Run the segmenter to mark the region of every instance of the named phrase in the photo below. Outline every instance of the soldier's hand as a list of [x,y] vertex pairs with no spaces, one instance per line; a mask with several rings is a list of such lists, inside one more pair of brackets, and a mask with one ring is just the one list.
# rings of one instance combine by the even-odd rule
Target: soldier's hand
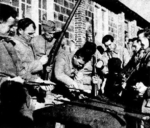
[[138,82],[138,84],[137,82],[135,86],[132,87],[137,91],[138,91],[140,96],[144,96],[143,95],[147,89],[147,88],[142,82]]
[[99,60],[96,65],[96,67],[100,69],[101,68],[104,66],[104,62],[101,60]]
[[52,91],[54,88],[55,85],[57,85],[49,80],[45,80],[42,82],[49,84],[48,86],[41,86],[42,89],[46,91]]
[[51,85],[47,86],[41,86],[41,90],[42,89],[46,91],[52,91],[54,89],[54,85]]
[[24,80],[19,76],[12,78],[8,77],[7,81],[8,79],[8,81],[12,81],[20,83],[24,83]]
[[43,65],[47,63],[48,62],[48,58],[47,55],[43,55],[40,59],[40,61],[42,64]]
[[51,72],[52,70],[53,65],[49,65],[51,66],[47,66],[46,69],[47,72]]
[[36,80],[35,78],[35,82],[42,83],[43,81],[39,76]]
[[71,91],[76,91],[74,90],[79,89],[77,82],[74,81],[70,84],[69,89]]
[[108,67],[106,66],[104,66],[101,71],[102,71],[103,74],[106,75],[109,73]]
[[92,79],[92,83],[94,84],[98,84],[99,80],[98,82],[99,78],[97,76],[93,76]]
[[126,83],[126,82],[124,82],[122,83],[122,87],[124,90],[127,84]]

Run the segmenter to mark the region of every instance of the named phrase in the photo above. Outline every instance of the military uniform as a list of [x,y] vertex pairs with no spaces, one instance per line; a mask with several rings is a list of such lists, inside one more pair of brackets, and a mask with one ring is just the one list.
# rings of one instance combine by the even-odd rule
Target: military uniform
[[42,70],[43,68],[43,67],[42,63],[38,60],[35,59],[35,56],[32,48],[30,44],[31,43],[25,42],[27,41],[19,36],[16,36],[15,38],[16,42],[15,49],[19,58],[19,59],[21,62],[23,67],[23,71],[21,75],[24,79],[33,80],[35,80],[38,76],[34,73],[36,73]]
[[71,54],[68,52],[64,50],[60,51],[58,55],[56,57],[55,65],[54,70],[55,78],[61,82],[62,83],[66,85],[67,86],[71,86],[71,84],[73,80],[72,78],[75,74],[76,70],[73,66],[72,64],[72,60],[73,54]]
[[149,76],[150,76],[149,72],[150,60],[149,61],[150,57],[150,48],[145,49],[147,50],[140,50],[140,53],[139,53],[134,57],[132,59],[129,63],[131,65],[128,65],[127,72],[128,73],[124,73],[129,77],[127,77],[128,79],[126,83],[127,83],[126,88],[127,89],[123,91],[122,97],[125,102],[126,103],[133,106],[134,107],[138,109],[141,109],[142,102],[142,98],[138,96],[138,92],[134,90],[133,86],[137,85],[135,84],[141,82],[146,86],[149,87],[150,83],[149,82]]
[[119,47],[115,47],[115,48],[112,52],[108,51],[105,51],[101,58],[101,59],[104,63],[104,67],[105,65],[107,68],[108,60],[111,58],[119,58],[122,62],[122,66],[124,67],[129,61],[130,60],[130,56],[126,48],[123,48],[123,49]]
[[44,37],[43,35],[39,35],[39,36],[34,37],[31,42],[31,43],[33,47],[33,51],[34,49],[36,59],[40,59],[43,55],[49,55],[50,52],[56,40],[54,37],[51,42],[47,41]]
[[133,61],[131,66],[132,67],[134,68],[134,71],[129,78],[130,79],[126,82],[129,84],[131,85],[129,86],[133,86],[138,82],[143,82],[144,85],[148,87],[150,86],[150,82],[149,80],[150,74],[149,76],[150,70],[149,72],[150,68],[150,48],[145,49],[147,50],[141,50],[139,55],[132,59],[133,60],[134,60],[134,64]]
[[[31,43],[33,47],[33,49],[35,53],[35,57],[38,59],[39,59],[43,56],[41,55],[49,55],[50,52],[52,48],[53,47],[57,37],[55,36],[59,36],[59,33],[56,34],[56,27],[54,22],[50,20],[45,20],[42,22],[42,26],[44,33],[41,35],[39,35],[33,38],[31,42]],[[51,38],[50,40],[45,38],[48,38],[45,35],[45,33],[53,34],[53,37],[48,37]]]
[[[6,40],[1,40],[0,43],[0,72],[3,72],[11,75],[14,76],[20,75],[21,72],[23,68],[22,68],[20,64],[21,64],[19,60],[13,45],[11,43],[4,41]],[[3,77],[0,78],[1,80],[1,84],[3,80],[4,81],[5,78]]]
[[[9,86],[6,86],[6,83],[9,81],[6,79],[7,75],[2,77],[0,77],[0,85],[1,97],[3,101],[4,102],[1,102],[4,107],[4,110],[1,111],[4,113],[4,117],[2,116],[3,117],[5,121],[7,120],[8,122],[5,122],[9,125],[13,125],[8,121],[11,121],[16,125],[16,122],[13,122],[16,118],[20,118],[18,120],[26,122],[25,120],[27,116],[29,120],[33,117],[31,117],[31,110],[28,105],[30,105],[29,100],[29,96],[27,93],[26,88],[23,87],[23,85],[17,83],[17,85],[11,82],[10,82]],[[21,62],[14,47],[10,42],[6,42],[5,40],[1,40],[0,43],[0,72],[5,73],[11,76],[21,76],[23,73],[24,67],[23,67]],[[19,103],[21,105],[23,105],[18,108]],[[3,123],[5,124],[6,123],[2,121],[2,123]],[[21,90],[23,92],[18,92]],[[20,100],[25,99],[22,101]],[[19,84],[19,89],[18,87]],[[15,106],[15,110],[14,108]],[[8,117],[9,115],[9,119]],[[6,120],[5,119],[6,116]],[[19,122],[18,124],[20,124]],[[26,125],[28,125],[27,123]],[[20,94],[21,93],[23,94]],[[13,102],[14,101],[16,102]]]
[[[84,84],[83,85],[84,90],[88,90],[86,91],[91,92],[92,88],[91,84],[92,86],[92,79],[93,65],[93,60],[89,60],[91,61],[87,62],[83,68],[84,69],[81,69],[78,73],[83,75],[80,75],[80,78],[78,76],[77,82],[79,78],[80,80],[80,83]],[[99,62],[97,61],[101,59],[101,55],[98,50],[96,50],[95,55],[94,54],[96,61],[94,65],[95,67],[97,62]],[[99,77],[98,82],[98,88],[100,88],[101,80],[101,79],[99,76],[98,79]],[[96,73],[95,75],[97,75]]]
[[142,83],[148,87],[150,87],[150,48],[147,48],[144,53],[143,58],[141,60],[138,70],[138,77],[137,81],[140,82],[144,82]]
[[[141,82],[147,87],[148,87],[146,91],[143,96],[144,100],[142,107],[142,112],[144,113],[148,113],[149,115],[150,111],[150,49],[149,47],[145,50],[144,55],[144,56],[141,60],[140,64],[138,68],[136,80],[138,81],[136,82]],[[148,121],[144,121],[144,128],[149,128],[150,126],[150,124],[149,119]]]

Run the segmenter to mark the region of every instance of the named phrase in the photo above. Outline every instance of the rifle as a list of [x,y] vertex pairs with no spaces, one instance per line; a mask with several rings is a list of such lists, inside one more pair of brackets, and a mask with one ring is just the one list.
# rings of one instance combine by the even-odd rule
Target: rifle
[[129,112],[121,111],[117,111],[113,109],[110,109],[109,106],[105,107],[102,107],[88,104],[84,104],[79,102],[72,101],[60,100],[58,99],[56,100],[70,105],[74,105],[87,108],[90,109],[98,111],[102,111],[116,116],[127,116],[142,120],[149,120],[150,118],[150,116],[148,114],[138,113]]
[[[128,81],[137,70],[139,67],[141,63],[142,59],[147,57],[147,55],[145,55],[139,58],[138,59],[138,60],[133,68],[133,64],[131,70],[130,67],[132,65],[128,64],[130,65],[127,65],[127,67],[125,67],[121,72],[122,77],[124,74],[125,77],[124,82],[127,83]],[[141,50],[140,50],[141,52],[143,51]],[[129,63],[130,63],[130,62],[129,61]]]
[[[27,85],[38,86],[49,86],[50,84],[55,85],[55,83],[51,82],[50,83],[38,82],[27,80],[25,80],[23,84]],[[6,73],[4,72],[0,72],[0,77],[11,77],[9,78],[17,77],[15,75]]]
[[[76,4],[73,9],[69,17],[66,22],[66,24],[65,24],[59,37],[60,38],[57,38],[52,49],[49,54],[48,57],[49,58],[47,64],[46,65],[48,66],[53,65],[55,57],[56,56],[61,45],[61,42],[66,31],[67,30],[70,23],[76,11],[82,0],[78,0],[76,3]],[[51,79],[50,73],[46,72],[44,78],[46,80]]]
[[[97,83],[93,83],[92,81],[92,91],[91,92],[93,96],[97,96],[98,94],[98,87]],[[93,57],[93,61],[92,68],[93,66],[92,76],[96,76],[97,74],[95,65],[96,63],[96,58],[94,53]],[[95,38],[94,25],[94,15],[92,15],[92,35],[93,43],[95,43]]]

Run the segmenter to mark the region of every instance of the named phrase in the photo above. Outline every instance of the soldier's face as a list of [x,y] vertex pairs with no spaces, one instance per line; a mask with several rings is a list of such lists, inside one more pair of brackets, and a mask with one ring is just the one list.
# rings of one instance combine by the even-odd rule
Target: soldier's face
[[50,41],[51,41],[54,36],[54,34],[49,32],[45,32],[45,38]]
[[85,64],[85,62],[83,58],[81,57],[74,56],[73,59],[73,65],[76,67],[81,69],[81,67],[82,69]]
[[31,24],[24,30],[20,30],[20,33],[21,35],[25,40],[30,42],[33,37],[34,37],[35,29],[33,28],[33,24]]
[[3,34],[7,34],[13,26],[15,21],[16,20],[12,17],[9,17],[6,22],[4,22],[0,23],[0,33]]
[[89,42],[93,42],[92,35],[93,34],[91,34],[87,36],[87,41]]
[[114,47],[114,42],[111,42],[111,40],[108,41],[104,43],[106,44],[104,44],[107,50],[109,51],[113,51]]
[[133,52],[135,52],[135,53],[139,51],[141,48],[141,41],[134,41],[132,45]]
[[140,38],[141,44],[142,49],[145,49],[149,47],[149,42],[148,37],[147,39],[144,35],[144,33],[142,33],[138,35],[139,40]]

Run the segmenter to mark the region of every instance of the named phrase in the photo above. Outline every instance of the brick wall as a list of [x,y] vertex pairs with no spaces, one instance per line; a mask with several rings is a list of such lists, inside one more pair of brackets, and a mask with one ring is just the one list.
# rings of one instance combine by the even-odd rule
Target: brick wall
[[[54,0],[54,20],[56,23],[57,27],[61,30],[64,25],[65,24],[67,19],[68,19],[68,17],[70,14],[75,4],[75,0]],[[66,32],[65,37],[68,39],[72,39],[74,40],[75,38],[74,33],[75,29],[74,24],[74,16]]]
[[[85,33],[88,28],[87,25],[91,27],[92,19],[92,15],[97,18],[97,27],[99,27],[94,29],[99,34],[97,35],[101,38],[96,38],[101,42],[102,37],[107,34],[109,33],[109,27],[111,32],[117,36],[118,42],[122,42],[118,39],[124,40],[120,38],[125,36],[122,35],[124,34],[120,35],[120,29],[123,28],[118,25],[118,27],[113,27],[113,26],[112,22],[110,25],[108,24],[109,20],[109,16],[108,14],[109,10],[101,6],[102,5],[96,6],[99,8],[97,8],[93,5],[96,4],[90,0],[82,0],[81,4],[78,9],[70,24],[65,36],[68,40],[74,40],[78,43],[76,45],[80,47],[82,46],[85,40]],[[62,29],[62,28],[66,22],[77,0],[47,0],[47,9],[45,10],[47,17],[48,20],[53,20],[56,22],[57,28]],[[29,16],[36,24],[37,28],[36,35],[40,33],[41,29],[40,28],[39,16],[40,18],[39,9],[39,2],[42,0],[0,0],[0,2],[1,2],[12,5],[13,6],[17,9],[19,15],[19,19],[22,18],[24,13],[26,13],[26,15],[24,16]],[[135,29],[138,29],[136,24],[134,22],[133,25],[131,23],[131,32],[135,31],[134,34],[137,30]],[[24,11],[28,9],[29,5],[29,3],[33,3],[30,5],[31,9],[29,8],[29,11]],[[118,21],[114,21],[119,23],[119,18],[113,18]],[[25,5],[24,6],[22,5],[26,3],[26,8],[25,10]],[[96,9],[98,13],[93,13],[95,12]],[[122,26],[124,22],[121,21]],[[29,12],[29,15],[27,15],[27,12]],[[30,13],[31,11],[31,15],[30,17]],[[100,19],[102,20],[98,20],[98,18]],[[118,34],[116,34],[117,32],[118,30]],[[97,30],[95,29],[99,29],[100,30]]]
[[[82,0],[81,3],[78,8],[69,26],[65,36],[67,39],[71,40],[71,39],[76,41],[77,44],[76,45],[80,47],[84,43],[82,38],[85,36],[86,28],[86,22],[89,22],[91,25],[91,20],[93,12],[93,2],[90,1],[92,0]],[[76,0],[54,0],[54,21],[55,21],[58,28],[61,29],[63,29],[62,28],[71,12],[74,6],[75,6]]]
[[85,35],[87,28],[88,30],[87,25],[89,25],[89,23],[91,27],[91,22],[91,21],[93,13],[93,2],[90,1],[92,0],[82,0],[82,1],[76,13],[75,18],[75,39],[79,48],[80,47],[84,44],[84,39],[82,38],[85,38]]

